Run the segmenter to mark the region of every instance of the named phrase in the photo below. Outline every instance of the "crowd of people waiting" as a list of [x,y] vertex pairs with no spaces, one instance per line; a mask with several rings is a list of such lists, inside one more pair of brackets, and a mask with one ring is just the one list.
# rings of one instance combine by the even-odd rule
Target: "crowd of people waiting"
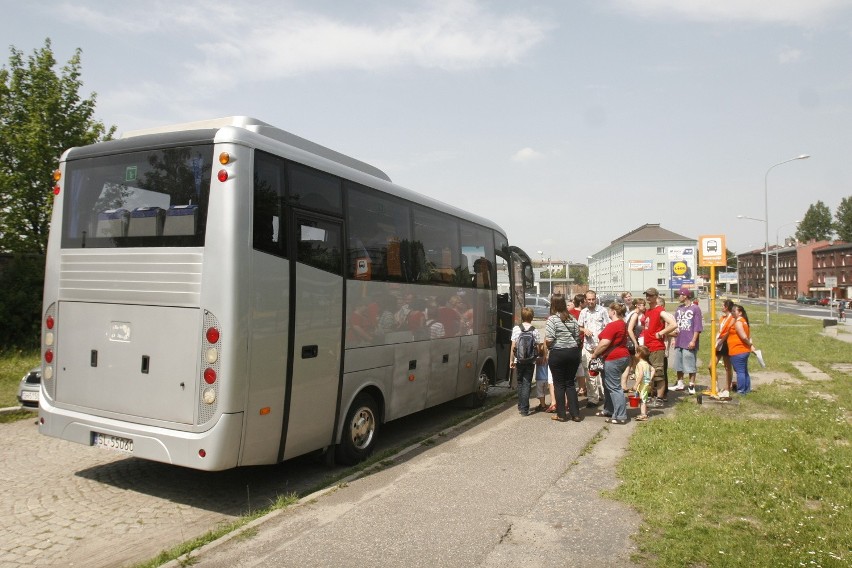
[[[679,304],[673,315],[665,310],[665,301],[656,288],[647,288],[643,298],[634,298],[627,292],[606,307],[599,306],[596,291],[590,290],[569,300],[562,293],[551,296],[551,313],[545,323],[543,334],[532,326],[533,309],[522,309],[522,323],[513,329],[511,359],[519,392],[518,411],[523,417],[537,411],[553,413],[552,419],[559,422],[580,421],[580,398],[585,396],[587,408],[595,409],[595,415],[612,424],[626,424],[628,420],[626,394],[632,391],[640,410],[635,420],[644,421],[649,417],[648,409],[665,407],[669,390],[684,391],[695,395],[700,337],[703,330],[702,313],[691,289],[684,287],[678,290]],[[717,358],[725,369],[725,388],[719,390],[719,398],[728,398],[732,391],[744,395],[752,391],[747,358],[755,351],[745,307],[725,299],[714,345]],[[517,357],[522,334],[532,336],[537,346],[534,357]],[[669,359],[676,373],[677,383],[670,387],[668,379]],[[539,404],[533,409],[529,404],[533,379]]]

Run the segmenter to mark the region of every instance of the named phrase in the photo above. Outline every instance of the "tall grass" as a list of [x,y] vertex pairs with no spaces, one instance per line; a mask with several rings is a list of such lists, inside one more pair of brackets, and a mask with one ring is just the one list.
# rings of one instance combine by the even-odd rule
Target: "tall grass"
[[[788,372],[794,380],[758,386],[751,394],[728,403],[707,401],[698,406],[695,397],[683,398],[669,418],[652,420],[639,428],[632,438],[628,455],[617,471],[624,482],[613,494],[636,508],[644,515],[644,527],[638,537],[640,561],[649,566],[849,566],[852,562],[852,461],[849,375],[832,367],[837,363],[852,363],[852,344],[820,335],[822,323],[793,316],[773,315],[771,327],[755,323],[752,328],[756,346],[762,349],[770,372]],[[831,377],[828,381],[809,380],[796,371],[791,361],[806,361]],[[749,370],[761,372],[752,357]],[[705,341],[705,353],[711,342]]]

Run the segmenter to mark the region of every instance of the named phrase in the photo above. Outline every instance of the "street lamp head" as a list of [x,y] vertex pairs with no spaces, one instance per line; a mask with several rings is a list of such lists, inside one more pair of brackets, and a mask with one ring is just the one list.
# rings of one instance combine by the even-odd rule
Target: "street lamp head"
[[796,160],[807,159],[811,156],[810,155],[804,154],[802,154],[795,158]]

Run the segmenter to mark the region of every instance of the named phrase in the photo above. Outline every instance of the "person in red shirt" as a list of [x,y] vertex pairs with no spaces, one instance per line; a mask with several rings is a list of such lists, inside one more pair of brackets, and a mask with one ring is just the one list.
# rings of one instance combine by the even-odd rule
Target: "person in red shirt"
[[626,344],[628,336],[627,325],[624,319],[627,309],[622,303],[614,302],[608,306],[610,322],[598,335],[599,343],[592,353],[592,357],[604,357],[603,383],[604,389],[604,408],[595,415],[608,417],[606,422],[614,424],[627,424],[627,418],[626,403],[621,383],[621,376],[630,362],[630,355]]
[[656,400],[651,406],[658,407],[663,406],[663,399],[666,393],[666,383],[664,372],[666,346],[669,335],[677,329],[677,324],[672,314],[666,312],[659,302],[659,294],[656,288],[651,287],[645,291],[645,295],[648,307],[645,313],[645,324],[643,332],[644,345],[650,350],[649,361],[655,371],[652,383],[652,392],[656,393]]

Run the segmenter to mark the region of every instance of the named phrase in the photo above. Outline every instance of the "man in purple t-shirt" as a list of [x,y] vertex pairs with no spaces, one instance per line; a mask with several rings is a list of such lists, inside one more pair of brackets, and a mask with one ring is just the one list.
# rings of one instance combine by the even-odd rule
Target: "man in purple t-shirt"
[[689,383],[688,390],[689,394],[695,394],[695,379],[697,371],[697,355],[699,347],[699,336],[703,330],[702,313],[699,307],[692,302],[693,293],[688,287],[681,287],[678,293],[680,304],[675,313],[678,333],[675,340],[674,367],[677,373],[677,383],[673,390],[684,390],[684,374],[689,374]]

